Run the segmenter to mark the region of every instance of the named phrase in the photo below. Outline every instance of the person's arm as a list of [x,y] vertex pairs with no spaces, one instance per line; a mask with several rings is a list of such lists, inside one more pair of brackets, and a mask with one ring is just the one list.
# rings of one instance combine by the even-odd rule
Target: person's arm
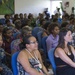
[[73,46],[70,46],[73,54],[75,58],[75,50]]
[[39,51],[36,53],[38,53],[38,57],[42,65],[42,68],[44,72],[46,75],[50,75],[47,70],[42,61],[42,59]]
[[48,36],[47,32],[44,28],[43,34],[42,32],[42,37],[47,36]]
[[21,51],[19,54],[17,59],[19,62],[23,67],[25,71],[29,73],[29,75],[43,75],[43,74],[39,72],[35,69],[31,67],[29,61],[28,60],[27,53],[26,55],[25,51]]
[[58,47],[55,51],[55,56],[57,56],[62,60],[72,67],[74,67],[75,69],[75,64],[66,54],[63,49],[59,48]]
[[0,72],[3,70],[2,66],[1,68],[0,66]]
[[6,55],[10,56],[12,55],[7,52],[5,52]]
[[52,47],[52,42],[50,38],[47,38],[46,42],[47,50],[48,52]]

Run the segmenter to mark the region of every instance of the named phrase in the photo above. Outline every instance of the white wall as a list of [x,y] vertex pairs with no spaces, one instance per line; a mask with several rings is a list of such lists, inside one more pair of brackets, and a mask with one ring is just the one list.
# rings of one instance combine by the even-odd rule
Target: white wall
[[64,4],[66,4],[64,3],[68,1],[69,3],[69,7],[68,7],[65,9],[68,14],[71,14],[71,8],[74,7],[75,7],[74,5],[75,1],[75,0],[62,0],[62,3],[65,8]]
[[[15,13],[19,13],[17,14],[22,13],[34,13],[32,14],[37,15],[39,13],[43,12],[44,10],[44,8],[49,8],[49,12],[50,10],[50,0],[15,0]],[[0,19],[2,17],[4,17],[4,15],[0,15]]]

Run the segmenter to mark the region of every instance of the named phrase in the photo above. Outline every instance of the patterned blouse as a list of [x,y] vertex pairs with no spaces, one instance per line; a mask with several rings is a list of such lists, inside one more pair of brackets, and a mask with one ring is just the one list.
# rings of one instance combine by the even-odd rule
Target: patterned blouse
[[3,75],[13,75],[12,71],[4,64],[3,65],[2,60],[5,56],[5,53],[3,48],[0,47],[0,67],[4,68],[3,69],[3,70],[0,74]]
[[[34,68],[38,71],[44,73],[43,71],[42,68],[39,67],[40,62],[39,64],[38,61],[37,61],[33,58],[32,58],[28,60],[30,61],[29,62],[32,68]],[[18,74],[19,75],[29,75],[23,68],[21,64],[17,61]],[[44,74],[44,75],[45,75],[46,74]]]

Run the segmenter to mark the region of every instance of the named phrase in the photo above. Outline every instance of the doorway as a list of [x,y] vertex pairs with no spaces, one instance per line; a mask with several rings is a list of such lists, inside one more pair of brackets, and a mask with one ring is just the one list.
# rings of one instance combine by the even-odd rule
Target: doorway
[[53,12],[57,9],[55,8],[60,8],[60,12],[62,16],[62,12],[61,5],[62,0],[59,1],[50,1],[50,15],[54,15],[55,13]]

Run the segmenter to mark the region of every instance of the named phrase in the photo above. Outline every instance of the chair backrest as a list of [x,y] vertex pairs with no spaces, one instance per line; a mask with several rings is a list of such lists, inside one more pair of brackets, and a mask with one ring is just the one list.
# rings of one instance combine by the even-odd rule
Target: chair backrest
[[42,48],[42,35],[43,31],[39,31],[37,34],[37,37],[39,48]]
[[32,35],[37,38],[37,34],[39,31],[43,31],[43,28],[39,27],[34,27],[32,31]]
[[47,49],[46,42],[47,36],[46,36],[42,38],[42,48],[43,48],[45,53],[47,53]]
[[11,64],[13,72],[13,75],[18,75],[17,64],[17,57],[19,53],[19,52],[20,51],[16,52],[12,55],[11,62]]
[[56,75],[56,67],[54,59],[54,52],[55,48],[53,48],[49,50],[48,53],[49,60],[52,66],[52,67],[54,74],[55,75]]
[[6,19],[2,18],[0,19],[0,23],[5,24],[5,20]]

